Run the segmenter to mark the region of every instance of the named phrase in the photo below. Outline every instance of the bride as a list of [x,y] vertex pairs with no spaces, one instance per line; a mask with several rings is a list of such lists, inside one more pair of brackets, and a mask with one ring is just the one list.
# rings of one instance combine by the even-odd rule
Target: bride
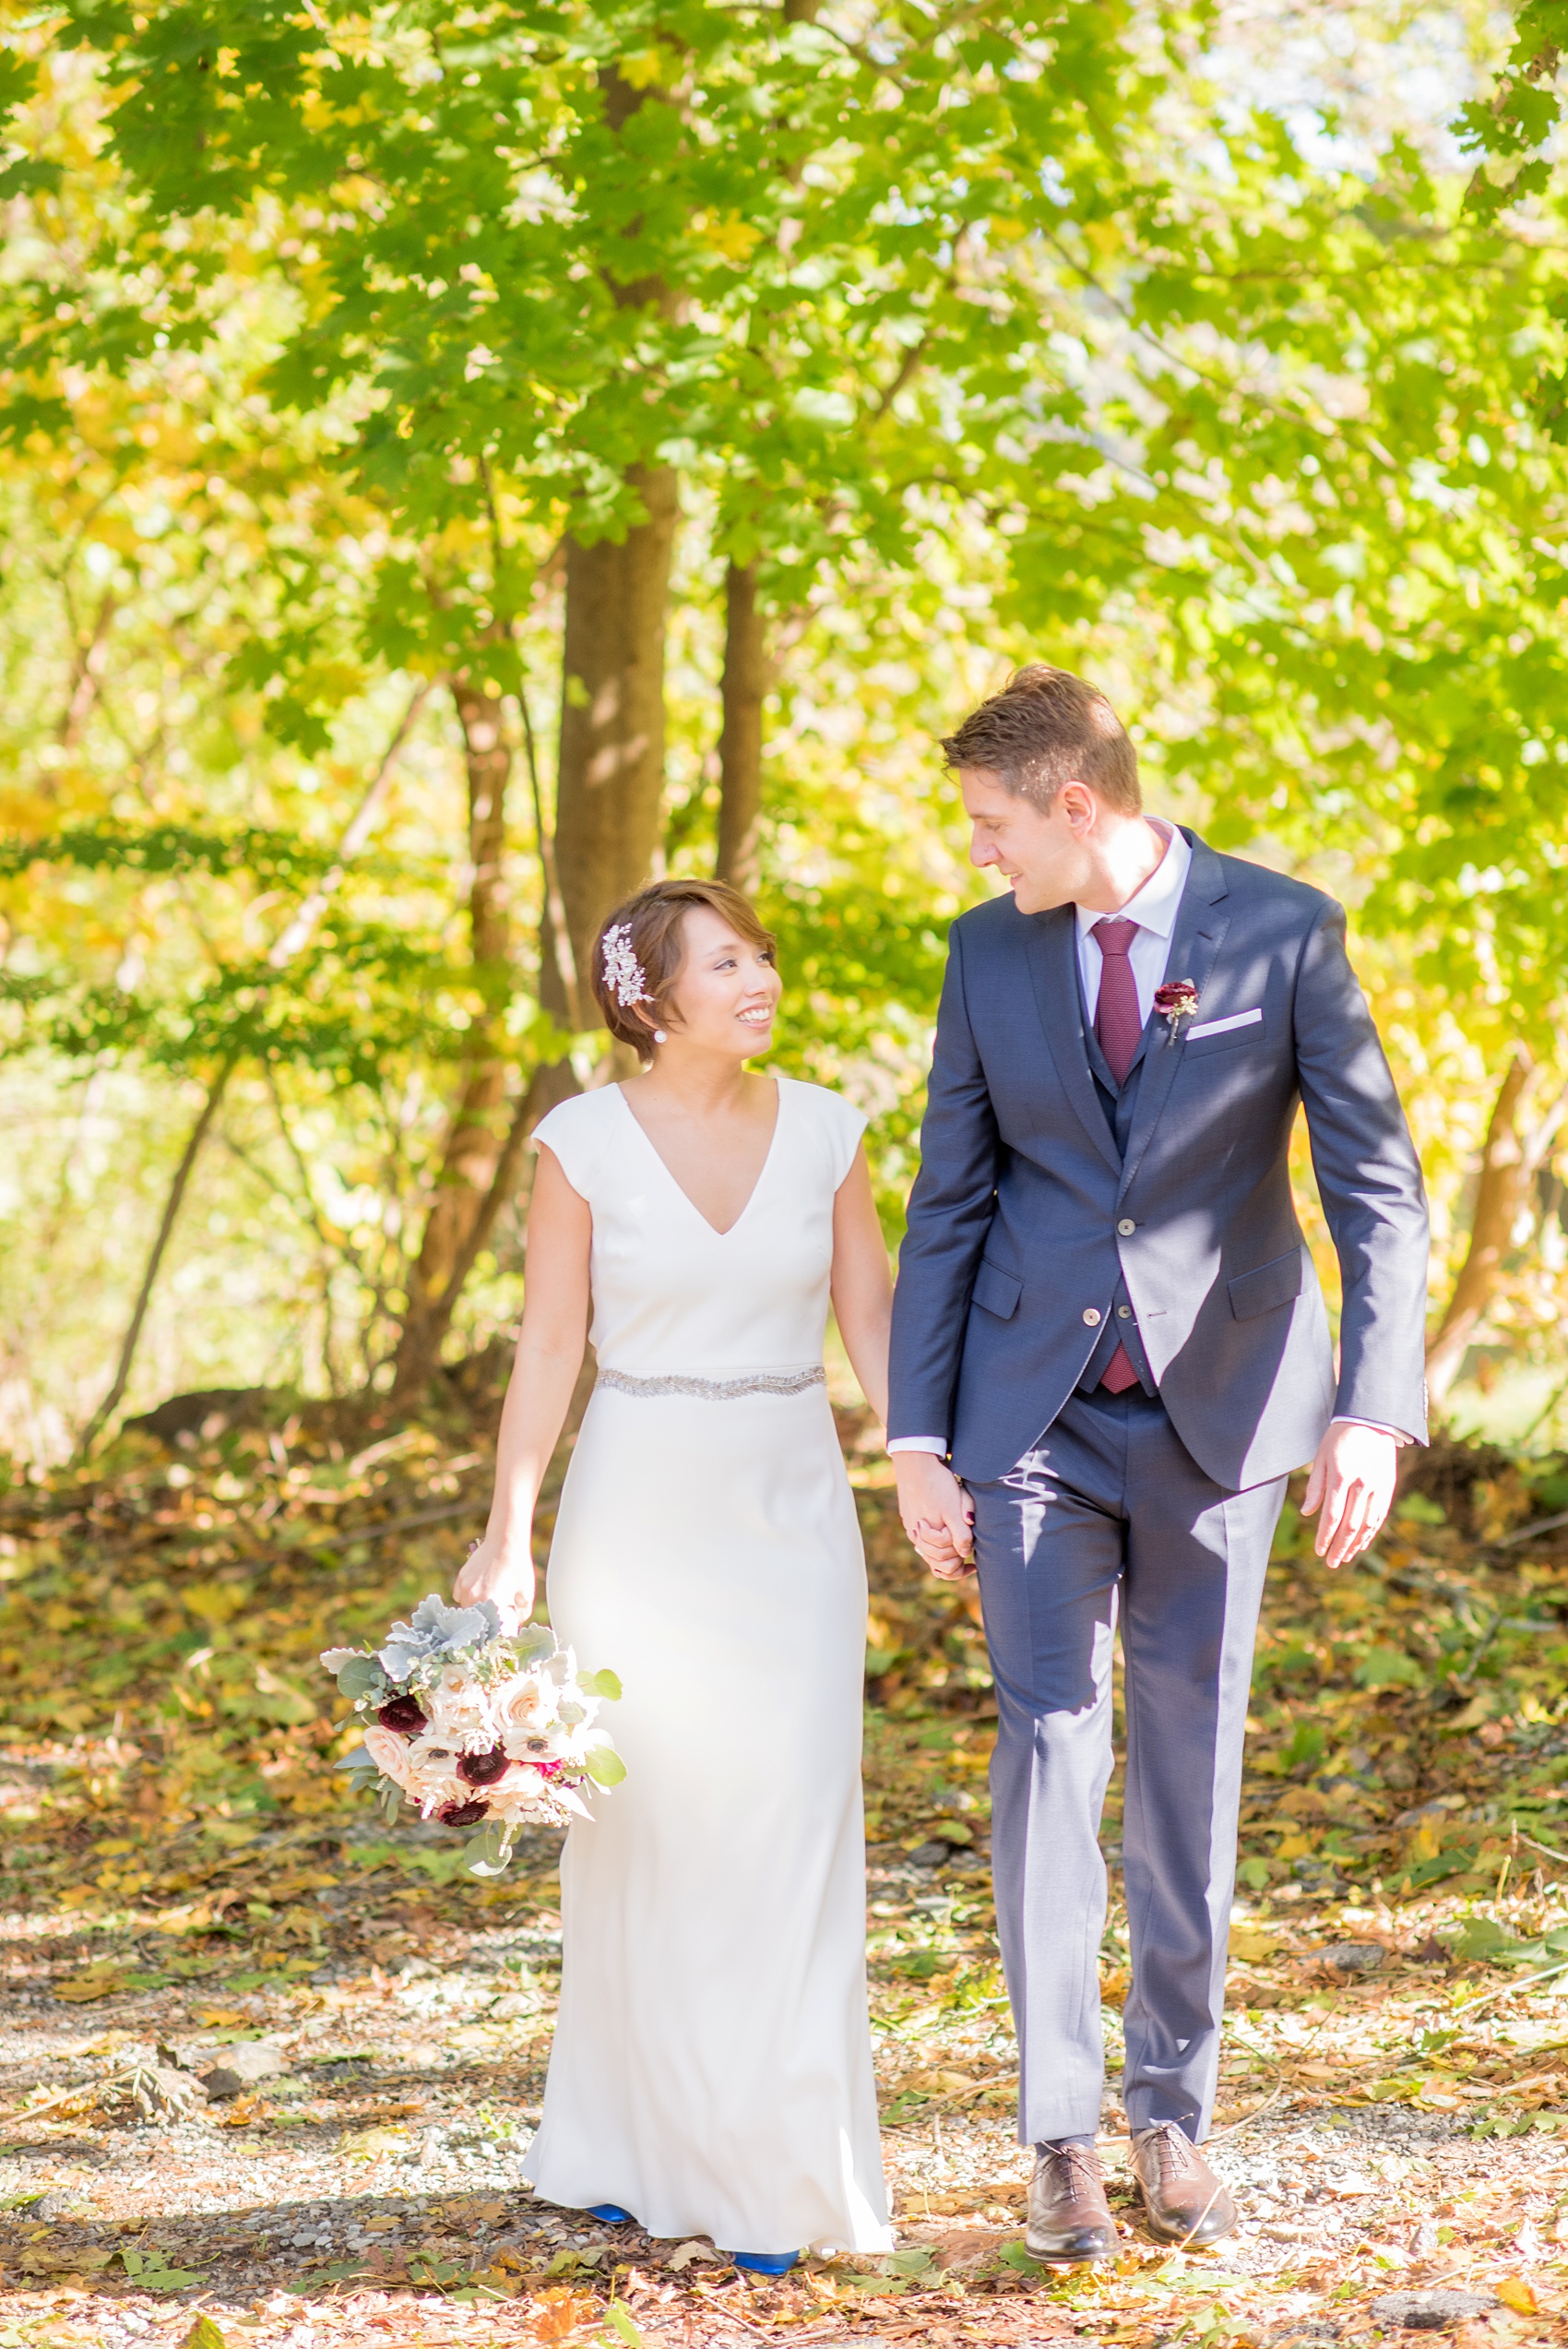
[[769,1048],[781,986],[772,940],[742,896],[718,883],[656,882],[612,914],[594,951],[593,984],[607,1026],[647,1064],[640,1077],[572,1098],[540,1121],[520,1343],[500,1428],[495,1494],[486,1534],[458,1579],[456,1595],[532,1610],[531,1515],[590,1335],[599,1372],[561,1499],[549,1567],[550,1617],[561,1640],[624,1681],[612,1730],[629,1775],[568,1838],[562,1864],[564,1982],[542,2116],[525,2169],[543,2197],[664,2237],[705,2234],[751,2269],[782,2273],[804,2246],[868,2251],[890,2248],[866,2015],[860,1744],[866,1596],[860,1531],[826,1392],[821,1355],[829,1294],[855,1374],[878,1416],[885,1414],[889,1277],[856,1111],[832,1091],[746,1068]]

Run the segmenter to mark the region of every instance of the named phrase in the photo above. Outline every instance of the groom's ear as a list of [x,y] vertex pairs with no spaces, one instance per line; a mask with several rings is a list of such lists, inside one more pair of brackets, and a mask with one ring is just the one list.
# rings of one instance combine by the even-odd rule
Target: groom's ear
[[1088,783],[1074,779],[1063,783],[1053,797],[1051,812],[1059,813],[1076,836],[1082,837],[1095,829],[1106,809],[1106,804]]

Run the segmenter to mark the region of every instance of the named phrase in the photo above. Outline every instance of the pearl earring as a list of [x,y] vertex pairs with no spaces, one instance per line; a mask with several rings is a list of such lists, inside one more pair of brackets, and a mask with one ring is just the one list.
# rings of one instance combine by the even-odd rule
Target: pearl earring
[[653,1033],[653,1041],[658,1044],[661,1044],[668,1041],[667,1032],[661,1029],[654,1029]]

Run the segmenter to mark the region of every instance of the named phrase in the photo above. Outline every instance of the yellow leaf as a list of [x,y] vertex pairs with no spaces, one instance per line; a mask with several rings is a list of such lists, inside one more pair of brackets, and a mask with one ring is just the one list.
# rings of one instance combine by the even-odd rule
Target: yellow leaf
[[643,89],[671,81],[678,71],[678,61],[656,46],[646,51],[620,59],[616,69],[621,79],[634,89]]
[[404,2128],[374,2127],[346,2135],[340,2141],[339,2150],[344,2153],[368,2158],[406,2149],[410,2133]]
[[235,2128],[247,2126],[259,2116],[268,2112],[270,2107],[264,2096],[253,2092],[237,2097],[228,2104],[218,2118],[218,2127]]
[[697,231],[703,243],[735,263],[744,264],[762,237],[762,231],[741,219],[738,213],[732,211],[720,219],[708,219]]
[[1309,1856],[1314,1849],[1314,1840],[1312,1836],[1299,1832],[1285,1835],[1276,1849],[1275,1857],[1286,1862],[1298,1858]]
[[118,1968],[109,1969],[88,1969],[53,1985],[55,1999],[69,2003],[87,2003],[107,1997],[123,1987],[125,1977]]
[[1524,2277],[1509,2276],[1502,2279],[1495,2286],[1497,2297],[1507,2307],[1518,2313],[1532,2316],[1539,2311],[1540,2304],[1530,2283]]
[[976,2084],[965,2074],[950,2069],[942,2069],[924,2071],[908,2077],[900,2085],[906,2091],[927,2096],[952,2096],[966,2093]]
[[1258,1925],[1242,1923],[1231,1926],[1229,1937],[1229,1952],[1231,1958],[1244,1963],[1265,1962],[1277,1954],[1281,1946],[1277,1938]]

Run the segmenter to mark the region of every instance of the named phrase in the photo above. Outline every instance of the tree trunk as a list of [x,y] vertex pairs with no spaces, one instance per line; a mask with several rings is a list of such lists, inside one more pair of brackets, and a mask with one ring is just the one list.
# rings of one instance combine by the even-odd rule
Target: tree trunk
[[[634,466],[626,477],[646,508],[647,519],[628,530],[622,543],[568,543],[563,693],[554,853],[574,967],[586,988],[596,935],[611,908],[647,881],[658,845],[664,772],[664,655],[669,585],[678,513],[676,478],[672,469]],[[559,1019],[567,1015],[553,942],[547,934],[541,954],[544,1006]]]
[[85,1427],[74,1458],[77,1463],[87,1461],[100,1435],[125,1395],[152,1294],[180,1212],[189,1182],[238,1060],[238,1053],[230,1052],[211,1081],[175,1171],[109,1390]]
[[726,633],[722,691],[722,726],[719,747],[721,793],[715,875],[741,890],[751,891],[757,882],[762,787],[763,709],[768,682],[764,620],[757,602],[755,566],[741,566],[731,561],[726,578]]
[[1491,1300],[1528,1176],[1527,1153],[1519,1130],[1520,1108],[1533,1063],[1523,1046],[1515,1046],[1494,1102],[1482,1151],[1469,1244],[1448,1305],[1427,1347],[1426,1372],[1431,1402],[1440,1406],[1457,1375],[1467,1349]]
[[469,921],[472,972],[485,1008],[445,1141],[436,1190],[410,1280],[409,1302],[398,1349],[393,1392],[399,1398],[421,1389],[429,1378],[471,1257],[466,1247],[492,1188],[504,1151],[507,1065],[498,1026],[511,991],[510,936],[503,869],[505,831],[505,799],[511,764],[500,698],[468,672],[450,682],[464,742],[469,818]]

